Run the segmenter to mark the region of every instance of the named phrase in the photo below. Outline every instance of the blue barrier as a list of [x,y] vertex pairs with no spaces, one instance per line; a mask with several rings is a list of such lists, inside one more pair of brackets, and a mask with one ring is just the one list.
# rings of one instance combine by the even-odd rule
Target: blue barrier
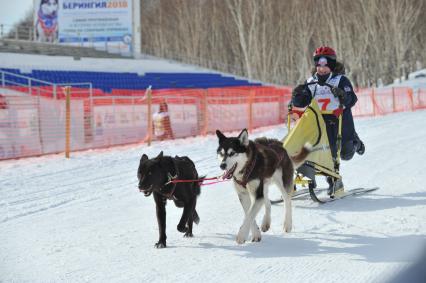
[[93,88],[97,88],[101,89],[105,92],[111,92],[112,89],[144,89],[151,85],[153,89],[182,88],[208,88],[234,86],[258,86],[262,84],[258,83],[252,83],[247,80],[239,79],[229,76],[225,76],[215,73],[169,73],[149,72],[139,76],[137,73],[123,72],[102,72],[80,71],[35,70],[30,73],[21,73],[20,69],[6,68],[0,68],[2,70],[13,73],[28,76],[37,79],[54,83],[79,83],[88,82],[92,83]]

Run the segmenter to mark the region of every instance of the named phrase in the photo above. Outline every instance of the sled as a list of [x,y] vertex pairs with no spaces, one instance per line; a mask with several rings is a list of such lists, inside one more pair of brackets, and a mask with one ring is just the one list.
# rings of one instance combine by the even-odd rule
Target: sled
[[[301,187],[307,188],[311,199],[316,202],[324,203],[329,201],[318,197],[317,192],[321,189],[317,189],[315,184],[312,179],[316,176],[330,177],[332,182],[332,190],[330,195],[330,199],[337,198],[339,193],[336,190],[337,181],[342,178],[339,171],[340,167],[340,154],[342,139],[342,123],[343,103],[342,98],[339,98],[339,108],[333,111],[325,111],[320,109],[315,99],[312,99],[310,104],[303,110],[294,109],[291,100],[288,106],[288,118],[287,122],[288,134],[283,141],[283,146],[290,155],[295,155],[302,145],[309,143],[312,145],[312,151],[309,155],[304,164],[296,170],[294,181],[295,191]],[[322,114],[331,114],[336,116],[338,121],[338,133],[336,142],[337,150],[336,158],[333,158],[327,134],[326,127]],[[293,128],[291,128],[291,118],[295,113],[299,118]],[[312,82],[307,85],[316,84],[319,82]],[[333,86],[326,83],[326,86],[333,88]]]

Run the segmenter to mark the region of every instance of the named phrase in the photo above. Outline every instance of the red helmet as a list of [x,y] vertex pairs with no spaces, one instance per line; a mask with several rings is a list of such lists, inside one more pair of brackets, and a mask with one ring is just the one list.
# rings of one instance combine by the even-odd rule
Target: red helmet
[[321,57],[326,57],[331,59],[334,60],[337,58],[335,50],[327,46],[321,46],[316,49],[313,55],[315,60],[319,59]]

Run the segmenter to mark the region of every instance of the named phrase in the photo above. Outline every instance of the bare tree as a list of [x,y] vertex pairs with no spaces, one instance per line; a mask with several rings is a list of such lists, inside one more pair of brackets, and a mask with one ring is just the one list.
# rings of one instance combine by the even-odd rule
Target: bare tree
[[34,37],[33,33],[34,27],[33,19],[34,15],[33,12],[33,8],[31,7],[26,13],[25,15],[18,23],[14,24],[6,36],[6,38],[13,38],[27,40],[32,40]]
[[426,66],[426,54],[424,50],[426,38],[425,20],[426,16],[426,0],[329,0],[325,1],[309,0],[221,0],[142,0],[142,17],[142,43],[143,51],[154,55],[177,59],[187,62],[254,79],[277,84],[295,84],[305,79],[309,74],[312,67],[312,52],[318,45],[328,45],[336,49],[339,61],[344,61],[347,72],[357,86],[373,86],[380,79],[387,83],[392,82],[394,78],[404,75],[420,66]]

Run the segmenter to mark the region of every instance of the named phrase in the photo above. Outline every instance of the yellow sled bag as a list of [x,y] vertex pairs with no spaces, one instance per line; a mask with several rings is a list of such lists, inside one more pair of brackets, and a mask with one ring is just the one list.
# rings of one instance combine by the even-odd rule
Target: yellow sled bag
[[307,107],[302,116],[284,139],[283,145],[289,154],[290,155],[296,155],[302,146],[308,142],[314,147],[305,162],[310,163],[317,169],[324,172],[324,171],[331,175],[335,175],[334,164],[328,139],[324,120],[322,116],[317,103],[315,99],[312,99],[311,104]]

